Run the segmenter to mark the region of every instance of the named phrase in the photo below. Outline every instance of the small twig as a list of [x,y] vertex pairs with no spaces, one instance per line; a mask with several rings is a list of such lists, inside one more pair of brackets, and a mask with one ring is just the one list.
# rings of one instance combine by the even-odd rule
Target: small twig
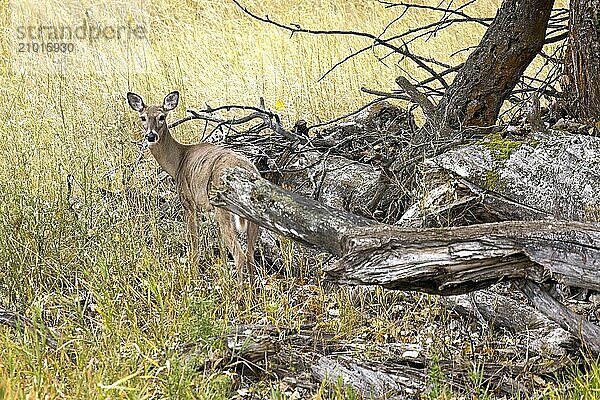
[[409,101],[411,100],[409,96],[395,92],[387,92],[380,90],[363,87],[361,87],[361,91],[365,93],[373,95],[378,96],[383,99],[387,99],[390,98],[402,100]]
[[[304,144],[309,142],[308,138],[301,136],[283,128],[280,117],[276,114],[268,110],[258,107],[252,106],[230,105],[225,105],[215,108],[209,107],[203,110],[193,111],[195,110],[187,110],[193,117],[189,119],[197,119],[206,120],[224,125],[237,125],[246,123],[254,119],[259,118],[263,120],[264,126],[260,125],[261,129],[269,128],[287,138],[291,140],[298,141]],[[208,115],[221,110],[225,110],[229,111],[235,109],[249,111],[253,111],[255,112],[241,118],[226,120],[220,120]]]
[[[374,100],[364,105],[352,112],[335,118],[331,120],[313,125],[306,128],[309,130],[329,125],[340,121],[355,115],[368,108],[375,104],[376,104],[382,101],[387,100],[387,98],[393,96],[384,96],[386,97],[381,97]],[[400,98],[395,96],[393,97]]]
[[[461,63],[457,65],[447,69],[444,71],[439,72],[438,75],[443,76],[445,76],[451,73],[459,71],[464,65],[464,63]],[[436,80],[435,78],[431,77],[426,79],[425,79],[417,84],[416,86],[419,87],[423,86]]]
[[189,116],[185,117],[175,121],[172,123],[168,125],[169,129],[173,128],[183,123],[193,119],[193,116]]
[[[324,73],[321,76],[317,81],[318,82],[322,81],[326,77],[336,69],[343,64],[353,58],[365,52],[374,48],[378,44],[376,43],[366,46],[362,48],[349,54],[349,55],[338,61]],[[399,40],[412,34],[416,33],[434,26],[439,25],[439,22],[436,22],[422,27],[414,28],[410,29],[400,34],[390,37],[386,39],[381,39],[389,42]],[[437,60],[433,60],[420,56],[412,54],[416,57],[425,62],[430,62],[437,63]],[[436,76],[432,76],[433,81],[437,79]],[[466,21],[460,21],[456,20],[455,22],[468,22]],[[390,54],[394,54],[397,52],[393,51]],[[412,39],[411,40],[406,43],[410,43]],[[383,58],[385,58],[389,56],[389,54],[388,55]]]
[[322,165],[321,176],[318,183],[315,186],[312,197],[316,200],[319,200],[320,196],[321,196],[322,188],[325,178],[327,174],[327,161],[332,150],[332,148],[331,148],[321,157]]
[[547,37],[545,40],[544,45],[546,45],[554,43],[559,42],[568,38],[568,32],[567,32],[551,37]]
[[480,24],[488,28],[493,18],[476,18],[469,15],[465,13],[460,11],[460,10],[473,3],[475,1],[471,0],[457,9],[455,10],[449,8],[445,8],[437,6],[432,6],[420,4],[399,3],[395,3],[384,1],[380,1],[380,3],[385,5],[387,9],[388,8],[399,7],[404,7],[407,9],[411,8],[424,9],[440,12],[443,12],[450,15],[457,15],[464,18],[468,19],[473,22]]

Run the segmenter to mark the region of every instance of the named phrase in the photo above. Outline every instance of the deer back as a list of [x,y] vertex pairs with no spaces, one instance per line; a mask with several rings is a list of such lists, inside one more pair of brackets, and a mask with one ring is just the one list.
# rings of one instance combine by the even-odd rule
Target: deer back
[[226,168],[239,167],[259,174],[257,168],[247,159],[231,150],[209,143],[201,143],[189,146],[182,159],[175,180],[184,205],[199,207],[203,210],[211,210],[212,206],[209,201],[208,194],[212,185],[218,184],[218,179]]

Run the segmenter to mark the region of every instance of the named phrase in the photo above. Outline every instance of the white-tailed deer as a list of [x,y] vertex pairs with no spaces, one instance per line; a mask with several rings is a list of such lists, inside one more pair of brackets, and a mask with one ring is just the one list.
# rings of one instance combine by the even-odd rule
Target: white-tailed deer
[[[208,199],[208,192],[211,185],[215,184],[224,170],[233,167],[239,167],[257,174],[257,170],[250,160],[230,150],[208,143],[203,143],[188,145],[180,143],[171,136],[166,119],[168,113],[178,105],[179,93],[175,91],[165,97],[162,105],[146,105],[140,95],[131,92],[127,93],[127,100],[132,109],[139,113],[144,130],[145,140],[152,154],[161,167],[174,179],[183,205],[190,242],[191,258],[195,260],[199,245],[199,227],[196,213],[209,211],[213,208]],[[233,256],[238,276],[238,280],[242,283],[244,270],[252,282],[254,265],[254,249],[258,235],[258,225],[224,209],[215,207],[214,214],[222,238],[226,246]],[[246,252],[243,251],[238,235],[246,237]]]

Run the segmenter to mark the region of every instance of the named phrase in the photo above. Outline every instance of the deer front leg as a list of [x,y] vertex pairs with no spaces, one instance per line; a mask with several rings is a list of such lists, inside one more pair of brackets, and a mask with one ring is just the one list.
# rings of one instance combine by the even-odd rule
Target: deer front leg
[[189,247],[188,255],[190,262],[194,265],[199,265],[199,243],[200,245],[198,218],[197,213],[194,207],[189,207],[184,207],[184,214],[186,226],[186,234]]

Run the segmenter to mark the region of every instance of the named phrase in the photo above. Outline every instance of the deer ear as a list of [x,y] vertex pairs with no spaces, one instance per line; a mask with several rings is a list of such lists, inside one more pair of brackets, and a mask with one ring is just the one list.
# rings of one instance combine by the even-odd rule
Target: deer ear
[[146,107],[142,98],[138,95],[132,92],[128,92],[127,95],[127,100],[131,108],[136,111],[140,112]]
[[179,93],[178,91],[174,91],[170,93],[164,98],[163,105],[163,109],[166,111],[170,111],[176,108],[178,104],[179,98]]

